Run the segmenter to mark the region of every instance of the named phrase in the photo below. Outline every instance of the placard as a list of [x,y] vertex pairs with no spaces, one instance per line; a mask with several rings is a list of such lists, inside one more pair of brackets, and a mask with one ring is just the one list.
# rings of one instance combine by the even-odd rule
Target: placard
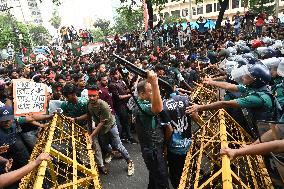
[[15,79],[17,80],[13,80],[13,86],[14,108],[14,115],[20,116],[30,114],[44,114],[46,113],[47,103],[47,88],[46,84],[41,83],[37,83],[27,79]]

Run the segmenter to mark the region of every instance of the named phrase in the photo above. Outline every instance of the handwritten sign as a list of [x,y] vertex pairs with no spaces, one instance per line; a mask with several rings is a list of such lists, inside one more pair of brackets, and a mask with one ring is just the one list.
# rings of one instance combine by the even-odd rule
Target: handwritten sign
[[36,83],[30,80],[24,79],[16,79],[18,80],[13,80],[13,86],[14,108],[14,114],[18,116],[20,116],[30,114],[42,114],[46,113],[47,103],[47,92],[46,85],[42,83]]

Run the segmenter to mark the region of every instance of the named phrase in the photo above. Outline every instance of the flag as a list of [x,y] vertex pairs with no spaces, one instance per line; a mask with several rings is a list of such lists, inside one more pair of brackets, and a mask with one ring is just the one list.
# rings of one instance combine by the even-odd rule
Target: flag
[[144,6],[143,5],[144,9],[144,26],[146,32],[148,29],[148,11],[147,7],[146,0],[144,0],[143,4]]
[[16,54],[15,57],[15,61],[18,66],[18,67],[22,68],[26,66],[25,65],[23,61],[20,57],[19,54]]
[[81,56],[81,50],[82,44],[80,43],[79,45],[75,44],[72,44],[72,52],[74,56]]

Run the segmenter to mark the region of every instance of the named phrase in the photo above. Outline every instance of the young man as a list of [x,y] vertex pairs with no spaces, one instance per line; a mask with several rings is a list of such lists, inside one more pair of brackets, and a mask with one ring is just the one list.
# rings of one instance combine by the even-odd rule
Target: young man
[[128,176],[132,176],[134,173],[134,164],[129,155],[127,150],[123,145],[120,139],[114,115],[113,115],[109,106],[105,101],[99,99],[99,88],[96,86],[91,86],[88,90],[88,96],[89,100],[88,109],[88,113],[82,116],[76,118],[74,119],[79,121],[88,118],[88,122],[94,122],[95,124],[94,128],[90,135],[90,140],[91,144],[94,142],[93,137],[99,136],[102,143],[101,147],[105,149],[108,153],[112,153],[112,148],[108,145],[111,143],[114,148],[118,150],[126,161],[128,165]]
[[121,79],[121,75],[118,69],[115,68],[110,71],[110,75],[112,76],[112,80],[109,85],[109,90],[112,95],[113,101],[114,109],[117,115],[122,126],[122,129],[121,138],[123,138],[131,143],[137,143],[137,142],[132,136],[130,130],[130,122],[129,111],[127,107],[127,103],[131,96],[131,95],[126,85]]
[[[66,101],[61,104],[61,108],[63,112],[63,114],[69,117],[78,117],[83,115],[87,113],[87,108],[88,100],[84,98],[76,96],[77,88],[75,85],[71,84],[66,84],[63,88],[62,92],[65,97],[67,101]],[[86,122],[78,122],[78,124],[82,126],[86,125]]]
[[148,189],[165,189],[169,188],[168,179],[168,172],[167,168],[166,161],[163,155],[163,147],[164,137],[163,132],[158,123],[157,116],[163,109],[163,104],[160,93],[158,82],[158,77],[153,71],[149,72],[148,70],[147,77],[147,81],[145,80],[138,83],[137,88],[139,98],[138,99],[138,103],[139,107],[135,107],[134,113],[136,120],[136,127],[137,133],[141,148],[143,158],[149,172],[149,180]]
[[[186,108],[190,106],[191,104],[187,95],[178,95],[175,93],[169,94],[171,95],[166,94],[166,98],[163,102],[163,111],[160,115],[161,120],[161,124],[170,127],[166,130],[172,131],[171,135],[167,142],[168,146],[167,147],[168,151],[167,152],[167,158],[169,170],[169,176],[173,187],[178,188],[184,165],[186,157],[187,152],[191,144],[191,119],[197,122],[198,118],[198,114],[196,113],[192,114],[192,116],[186,114]],[[175,81],[172,79],[167,79],[166,81],[174,86],[175,86]]]

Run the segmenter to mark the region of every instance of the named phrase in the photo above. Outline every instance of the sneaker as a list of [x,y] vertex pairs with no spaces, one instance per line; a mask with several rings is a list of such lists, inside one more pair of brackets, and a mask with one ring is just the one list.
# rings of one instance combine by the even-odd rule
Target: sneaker
[[134,164],[131,160],[128,164],[128,176],[132,176],[134,173],[135,168],[134,170]]
[[103,167],[98,167],[99,171],[100,172],[105,175],[108,175],[108,170],[106,166],[101,166]]
[[128,141],[132,144],[138,144],[138,141],[136,139],[132,138],[131,137]]
[[112,153],[108,153],[105,158],[105,163],[109,164],[111,161],[113,157]]

